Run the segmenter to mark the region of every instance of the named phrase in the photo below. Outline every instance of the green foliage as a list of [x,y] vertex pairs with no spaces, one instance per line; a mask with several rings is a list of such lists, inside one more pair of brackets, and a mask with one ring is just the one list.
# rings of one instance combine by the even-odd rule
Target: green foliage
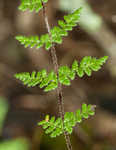
[[25,45],[25,48],[30,46],[31,48],[35,46],[36,45],[37,47],[40,43],[39,37],[37,36],[32,36],[28,37],[24,36],[16,36],[16,39],[23,45]]
[[36,73],[34,70],[31,74],[31,76],[28,72],[15,74],[15,77],[23,82],[23,84],[28,86],[29,87],[33,87],[39,84],[40,88],[47,87],[43,90],[46,91],[46,92],[49,91],[56,89],[58,85],[58,80],[61,84],[69,86],[70,84],[70,80],[74,80],[76,74],[77,75],[80,77],[83,77],[84,73],[85,74],[91,77],[92,71],[98,71],[101,67],[106,61],[109,58],[106,56],[102,57],[99,59],[93,58],[90,56],[86,56],[81,60],[80,64],[75,60],[72,65],[72,66],[71,70],[68,66],[63,66],[59,67],[58,74],[58,78],[56,75],[53,70],[47,76],[47,73],[45,69],[41,71]]
[[60,26],[55,26],[50,30],[51,36],[48,34],[47,34],[40,36],[40,38],[37,36],[32,36],[28,37],[24,36],[16,36],[16,38],[20,43],[26,47],[32,47],[30,48],[34,47],[39,48],[43,46],[44,45],[45,45],[45,49],[48,50],[51,48],[53,43],[61,44],[62,42],[62,38],[63,36],[67,36],[68,34],[67,30],[68,31],[72,30],[72,27],[76,26],[80,17],[80,14],[81,8],[78,9],[71,14],[70,14],[66,16],[64,16],[64,21],[60,20],[58,21],[58,25]]
[[101,57],[100,59],[97,59],[93,57],[93,58],[90,56],[85,56],[81,61],[79,66],[77,61],[74,61],[73,65],[72,63],[72,69],[73,73],[75,70],[76,72],[79,77],[83,77],[84,73],[85,74],[89,76],[91,76],[92,72],[93,71],[97,71],[102,68],[100,67],[105,63],[108,58],[108,56]]
[[21,0],[21,3],[19,7],[19,10],[24,11],[29,10],[30,12],[34,11],[38,12],[39,11],[43,8],[42,3],[43,1],[43,3],[47,3],[48,0]]
[[64,122],[60,117],[56,119],[55,118],[54,116],[49,119],[47,118],[49,118],[47,114],[47,117],[45,117],[45,120],[43,120],[37,124],[40,126],[41,125],[45,131],[46,134],[50,134],[50,137],[55,137],[61,135],[63,132],[64,131],[70,134],[72,133],[73,129],[73,128],[77,123],[81,123],[82,121],[82,119],[87,119],[90,117],[88,116],[93,116],[95,113],[95,106],[91,105],[82,104],[82,111],[79,109],[77,110],[75,114],[72,112],[66,112],[64,116]]
[[28,86],[29,87],[33,87],[39,84],[40,88],[42,88],[46,86],[47,87],[43,90],[47,92],[48,91],[55,90],[53,89],[57,88],[58,82],[57,77],[53,71],[51,71],[47,76],[47,74],[46,70],[42,70],[42,71],[36,73],[34,70],[31,74],[31,75],[27,72],[16,74],[15,73],[15,77],[23,82],[23,84]]
[[64,16],[64,21],[60,20],[58,22],[59,26],[64,30],[67,31],[71,31],[73,26],[74,28],[77,24],[80,18],[80,13],[82,9],[83,8],[78,8],[80,9],[75,10],[73,13],[66,16]]
[[79,65],[78,61],[75,60],[72,65],[72,66],[71,70],[68,66],[63,66],[59,68],[59,82],[64,85],[70,85],[70,80],[74,80],[76,74],[77,75],[80,77],[83,77],[84,75],[85,74],[89,76],[91,76],[93,70],[94,71],[98,71],[101,67],[106,61],[108,58],[108,56],[105,56],[99,59],[93,58],[90,56],[85,56],[81,61]]
[[45,47],[47,51],[52,45],[52,43],[48,34],[44,34],[46,35],[42,35],[39,39],[39,36],[32,36],[28,37],[19,35],[20,36],[16,36],[16,38],[21,44],[25,46],[25,48],[28,47],[34,48],[32,47],[41,48],[45,43]]

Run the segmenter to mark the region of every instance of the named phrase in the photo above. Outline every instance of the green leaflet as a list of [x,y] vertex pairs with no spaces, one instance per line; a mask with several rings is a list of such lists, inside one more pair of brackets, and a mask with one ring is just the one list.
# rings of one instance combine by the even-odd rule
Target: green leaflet
[[[66,16],[64,16],[64,21],[60,20],[58,21],[58,25],[60,26],[55,26],[50,30],[51,36],[51,38],[49,34],[40,35],[42,36],[38,37],[40,36],[30,36],[28,37],[20,35],[16,36],[16,40],[17,40],[23,45],[26,47],[32,47],[30,48],[36,47],[37,49],[43,46],[45,46],[45,49],[48,50],[51,48],[53,43],[61,44],[62,42],[62,40],[63,36],[67,36],[68,34],[67,30],[68,31],[72,30],[73,27],[76,26],[80,17],[80,14],[81,8],[80,8],[78,9],[71,14],[70,14]],[[22,0],[21,6],[19,8],[24,11],[28,9],[34,11],[32,10],[36,9],[36,7],[40,5],[41,6],[42,6],[40,2],[42,1],[40,0],[33,0],[33,2],[30,0]],[[33,5],[31,4],[32,2],[33,4]],[[45,0],[43,1],[46,2]],[[37,10],[38,12],[38,9]]]
[[34,48],[32,47],[41,48],[45,43],[45,47],[47,51],[52,45],[51,40],[50,42],[49,35],[48,34],[44,34],[46,35],[42,35],[39,39],[39,36],[32,36],[28,37],[20,35],[16,36],[16,40],[18,40],[21,44],[25,46],[25,49],[27,47]]
[[82,8],[78,8],[80,9],[75,10],[73,13],[66,16],[64,16],[64,21],[60,20],[58,22],[59,25],[63,30],[68,31],[72,30],[72,28],[76,26],[80,18],[80,15]]
[[45,90],[46,92],[49,91],[53,90],[57,87],[58,81],[56,76],[54,72],[52,70],[47,76],[47,74],[46,70],[42,70],[42,71],[36,73],[34,70],[31,75],[27,72],[15,74],[15,78],[18,79],[22,81],[24,85],[27,85],[29,87],[33,87],[39,84],[40,88],[46,87]]
[[43,47],[41,46],[45,45],[45,49],[48,50],[52,45],[52,41],[50,39],[48,34],[44,34],[46,35],[42,35],[39,39],[39,36],[30,36],[28,37],[20,35],[16,36],[16,40],[18,40],[22,46],[23,44],[25,48],[30,47],[31,48],[36,47],[37,49]]
[[100,59],[97,59],[93,57],[93,58],[90,56],[86,56],[81,60],[80,65],[80,66],[76,71],[78,76],[79,74],[79,77],[83,77],[84,73],[88,75],[89,76],[91,76],[92,72],[93,71],[97,71],[102,68],[100,67],[105,63],[108,58],[108,56],[101,57]]
[[40,41],[38,36],[32,36],[28,37],[24,36],[16,36],[16,40],[18,40],[21,44],[25,46],[26,47],[24,48],[29,47],[33,48],[34,46],[39,47],[43,46],[42,45]]
[[[51,72],[47,74],[47,72],[44,68],[42,71],[36,73],[34,70],[31,74],[31,76],[28,72],[15,74],[15,77],[23,82],[23,84],[28,86],[29,87],[33,87],[39,84],[40,88],[41,88],[45,87],[44,91],[47,92],[56,89],[58,85],[58,82],[62,83],[61,84],[69,86],[70,84],[70,80],[74,80],[75,79],[75,75],[78,75],[79,77],[83,77],[84,73],[85,74],[91,77],[92,71],[98,71],[101,67],[106,61],[108,58],[108,56],[105,56],[98,59],[94,58],[93,58],[90,56],[85,56],[81,61],[79,64],[76,60],[75,60],[72,65],[72,66],[71,70],[68,66],[63,66],[59,67],[58,74],[58,78],[56,75],[53,70]],[[85,117],[87,117],[86,115]]]
[[[38,125],[43,127],[44,130],[45,128],[45,133],[50,135],[50,137],[55,137],[61,135],[63,132],[63,128],[64,126],[64,131],[69,133],[70,134],[72,133],[73,129],[74,126],[78,123],[82,122],[82,119],[86,119],[90,116],[94,115],[95,113],[95,106],[88,104],[90,105],[82,104],[82,112],[79,108],[76,112],[77,113],[70,112],[66,112],[64,116],[64,123],[63,120],[60,118],[55,119],[54,115],[53,117],[52,117],[48,120],[47,118],[47,121],[45,116],[45,120],[40,121],[38,124]],[[48,118],[48,115],[47,116]]]
[[76,73],[79,77],[83,77],[84,75],[85,74],[89,76],[91,76],[93,70],[94,71],[98,71],[101,67],[106,61],[108,58],[108,56],[105,56],[99,59],[93,58],[90,56],[85,56],[81,61],[79,65],[78,61],[75,60],[72,65],[72,66],[71,70],[68,66],[61,66],[59,69],[59,78],[58,80],[61,84],[66,85],[70,85],[70,80],[74,80]]
[[31,13],[33,11],[38,12],[43,8],[42,4],[43,3],[41,2],[46,3],[49,1],[47,0],[21,0],[21,3],[19,7],[19,10],[24,11],[29,10]]

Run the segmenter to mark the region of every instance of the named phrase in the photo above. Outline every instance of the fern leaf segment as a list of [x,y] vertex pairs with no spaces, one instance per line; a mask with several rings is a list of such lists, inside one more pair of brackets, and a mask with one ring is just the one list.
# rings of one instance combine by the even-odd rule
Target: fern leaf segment
[[90,117],[88,116],[93,116],[95,113],[95,106],[91,105],[82,104],[82,110],[78,109],[76,112],[77,113],[70,112],[66,112],[64,116],[64,122],[60,117],[56,119],[55,118],[54,116],[50,118],[50,119],[46,121],[46,119],[39,122],[38,124],[39,126],[41,125],[45,131],[46,134],[50,134],[50,137],[55,137],[61,135],[63,132],[63,128],[64,126],[64,131],[70,134],[72,133],[73,129],[73,128],[77,123],[81,123],[82,121],[82,119],[86,119]]
[[47,87],[43,90],[47,91],[45,92],[53,90],[57,88],[58,82],[57,77],[53,71],[51,71],[47,76],[47,74],[46,70],[42,70],[42,71],[36,73],[34,70],[31,75],[27,72],[21,73],[19,73],[15,74],[15,78],[16,78],[22,81],[24,85],[27,85],[29,87],[33,87],[39,84],[40,88],[42,88],[46,86]]
[[49,1],[47,0],[21,0],[21,3],[19,7],[19,10],[24,11],[29,10],[31,12],[36,11],[34,12],[38,12],[43,8],[42,4],[43,3],[41,2],[46,3]]

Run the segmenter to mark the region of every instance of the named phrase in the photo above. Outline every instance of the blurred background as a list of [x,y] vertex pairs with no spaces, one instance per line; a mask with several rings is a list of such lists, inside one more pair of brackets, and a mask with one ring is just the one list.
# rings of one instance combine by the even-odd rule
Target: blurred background
[[[87,120],[75,127],[71,139],[73,147],[73,150],[116,150],[116,71],[116,0],[50,0],[47,4],[47,13],[49,18],[49,22],[52,27],[57,24],[58,19],[62,19],[64,15],[65,15],[80,7],[83,7],[80,22],[77,27],[74,28],[72,32],[69,32],[69,36],[64,38],[62,45],[56,45],[56,49],[59,65],[66,65],[71,66],[74,59],[80,60],[85,56],[94,56],[98,58],[108,54],[109,59],[99,72],[93,72],[91,77],[84,76],[83,78],[76,78],[69,87],[63,87],[65,111],[74,111],[78,108],[80,108],[82,103],[88,103],[97,105],[96,111],[96,115]],[[47,32],[45,26],[42,11],[39,14],[27,12],[19,12],[18,7],[21,0],[0,0],[0,150],[62,150],[66,149],[64,138],[62,136],[52,139],[45,135],[41,127],[37,127],[37,123],[44,118],[45,114],[56,115],[58,110],[57,102],[56,91],[45,93],[38,87],[28,88],[19,81],[14,78],[14,74],[20,72],[30,72],[34,70],[38,71],[44,68],[46,68],[49,72],[53,67],[49,52],[45,51],[43,48],[39,49],[35,49],[25,48],[18,43],[15,39],[15,36],[19,34],[26,35],[40,35]]]

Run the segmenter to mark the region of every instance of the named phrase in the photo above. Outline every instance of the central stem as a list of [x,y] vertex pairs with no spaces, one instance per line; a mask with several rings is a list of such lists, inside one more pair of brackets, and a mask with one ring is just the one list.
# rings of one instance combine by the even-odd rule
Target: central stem
[[[64,105],[62,91],[62,86],[59,82],[58,85],[57,92],[58,98],[58,102],[59,114],[63,121],[64,121]],[[55,45],[53,44],[50,50],[50,55],[51,53],[52,60],[54,67],[55,72],[58,78],[58,71],[59,67],[57,58],[56,53]],[[52,38],[50,30],[50,26],[48,20],[48,18],[46,14],[46,8],[43,2],[41,0],[43,8],[43,13],[46,26],[50,39],[52,40]],[[68,150],[72,150],[72,146],[71,143],[70,138],[67,132],[64,131],[64,135],[66,142],[66,143]]]

